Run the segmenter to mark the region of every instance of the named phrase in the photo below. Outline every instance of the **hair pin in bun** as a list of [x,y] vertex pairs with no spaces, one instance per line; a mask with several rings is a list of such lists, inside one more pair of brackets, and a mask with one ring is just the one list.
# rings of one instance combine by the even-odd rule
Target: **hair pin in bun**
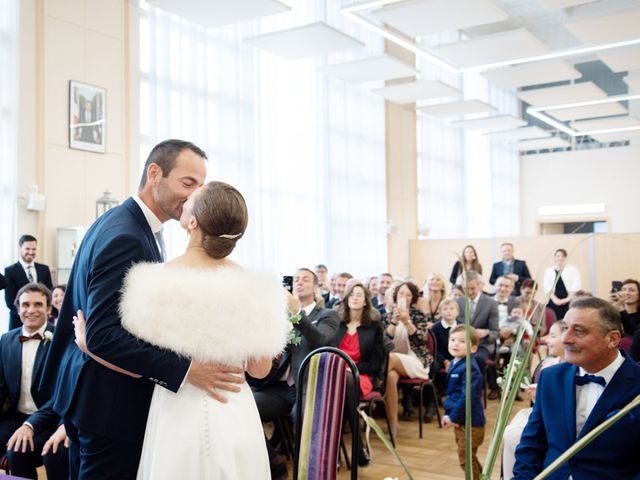
[[220,238],[231,239],[235,239],[241,236],[243,234],[241,233],[240,233],[232,235],[233,234],[224,234],[217,236]]

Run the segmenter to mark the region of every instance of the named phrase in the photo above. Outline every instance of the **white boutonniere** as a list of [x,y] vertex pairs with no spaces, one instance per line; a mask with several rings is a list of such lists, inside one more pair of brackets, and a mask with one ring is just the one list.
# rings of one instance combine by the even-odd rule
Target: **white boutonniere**
[[44,332],[43,339],[43,344],[45,344],[45,345],[52,340],[53,336],[53,334],[52,332],[47,330],[47,331]]

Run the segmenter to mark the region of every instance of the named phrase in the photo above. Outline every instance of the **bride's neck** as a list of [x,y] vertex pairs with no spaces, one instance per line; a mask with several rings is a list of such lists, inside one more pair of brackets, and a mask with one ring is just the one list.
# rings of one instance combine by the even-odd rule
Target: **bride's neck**
[[202,243],[202,236],[199,230],[195,230],[190,233],[189,241],[185,253],[174,260],[175,264],[181,266],[187,266],[201,268],[206,268],[232,265],[234,263],[225,258],[221,259],[214,258],[208,255],[205,250]]

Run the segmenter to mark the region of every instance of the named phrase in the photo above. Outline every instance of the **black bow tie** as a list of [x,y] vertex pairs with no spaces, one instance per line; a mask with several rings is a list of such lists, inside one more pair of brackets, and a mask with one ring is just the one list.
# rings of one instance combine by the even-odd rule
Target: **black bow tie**
[[575,381],[576,385],[580,386],[585,385],[589,383],[595,383],[601,385],[602,387],[606,387],[606,382],[603,377],[589,374],[586,374],[582,376],[576,376]]
[[20,343],[23,343],[30,340],[42,340],[42,336],[38,333],[37,333],[32,336],[28,336],[20,335],[19,338]]

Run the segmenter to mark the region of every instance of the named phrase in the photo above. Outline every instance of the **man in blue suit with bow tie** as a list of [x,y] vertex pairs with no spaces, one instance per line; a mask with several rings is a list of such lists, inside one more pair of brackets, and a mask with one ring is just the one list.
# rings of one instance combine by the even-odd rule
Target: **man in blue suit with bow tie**
[[[216,398],[224,400],[218,390],[238,391],[236,383],[242,383],[242,368],[202,364],[139,340],[122,328],[118,310],[121,289],[126,272],[136,262],[163,262],[162,224],[170,219],[179,219],[188,196],[205,182],[206,170],[206,154],[192,143],[179,140],[167,140],[155,146],[148,157],[137,194],[105,213],[90,227],[79,248],[71,273],[40,388],[52,396],[54,410],[63,417],[66,433],[71,441],[69,452],[71,479],[126,480],[135,478],[141,452],[150,402],[155,384],[176,392],[187,381]],[[89,352],[117,367],[143,376],[136,378],[113,371],[93,360],[76,346],[72,321],[77,310],[82,310],[86,319],[86,341]]]
[[[619,352],[619,344],[622,328],[619,314],[607,301],[597,298],[587,298],[574,301],[564,319],[565,329],[563,340],[566,362],[543,370],[538,383],[535,405],[516,451],[515,480],[531,480],[580,438],[620,410],[640,393],[640,366]],[[640,473],[640,456],[637,451],[640,440],[640,407],[629,413],[553,473],[548,479],[598,480],[609,478],[618,480],[635,479]]]

